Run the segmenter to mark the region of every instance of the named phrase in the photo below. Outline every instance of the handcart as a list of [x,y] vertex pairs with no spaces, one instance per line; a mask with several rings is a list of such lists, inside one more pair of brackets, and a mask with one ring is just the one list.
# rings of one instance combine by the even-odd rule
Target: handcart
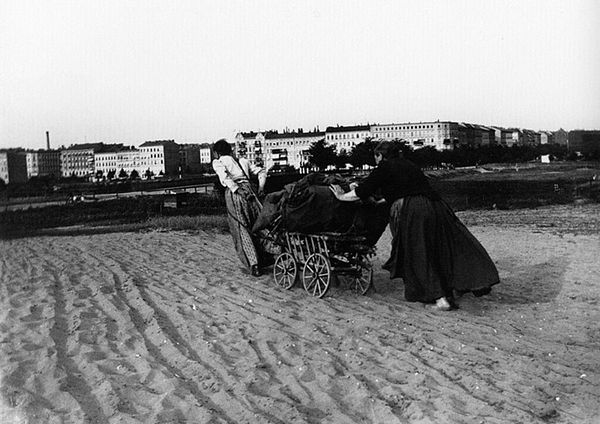
[[375,248],[366,244],[366,237],[335,233],[329,233],[307,234],[295,232],[283,232],[280,238],[283,252],[276,258],[273,269],[273,274],[276,284],[286,289],[291,289],[299,278],[302,282],[305,291],[314,296],[320,298],[326,294],[332,282],[332,277],[343,276],[346,281],[350,280],[350,287],[360,294],[366,294],[373,284],[373,267],[371,259],[375,253]]

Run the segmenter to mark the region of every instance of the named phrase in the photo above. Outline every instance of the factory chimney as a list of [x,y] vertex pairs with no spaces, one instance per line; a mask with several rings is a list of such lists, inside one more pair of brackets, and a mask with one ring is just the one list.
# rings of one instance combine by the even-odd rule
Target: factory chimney
[[47,150],[50,150],[50,144],[49,131],[46,131],[46,140]]

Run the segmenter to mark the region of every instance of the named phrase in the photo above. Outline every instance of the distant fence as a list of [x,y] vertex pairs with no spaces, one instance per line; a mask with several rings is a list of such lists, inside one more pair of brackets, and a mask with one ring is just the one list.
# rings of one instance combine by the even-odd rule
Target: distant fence
[[117,224],[142,222],[153,216],[196,215],[207,215],[224,214],[226,211],[223,199],[217,194],[187,193],[185,207],[164,208],[164,199],[173,196],[168,194],[149,196],[127,197],[102,201],[52,205],[42,208],[30,208],[23,210],[8,210],[0,212],[0,237],[4,237],[14,232],[26,230],[88,224]]
[[[209,193],[200,193],[186,190],[182,187],[174,193],[167,193],[129,197],[119,195],[116,199],[65,204],[64,202],[40,208],[31,207],[22,211],[0,210],[0,237],[13,230],[46,228],[94,223],[122,223],[141,222],[153,216],[168,215],[213,215],[226,213],[224,198],[221,190],[215,190]],[[503,209],[533,207],[551,204],[560,204],[571,203],[582,197],[600,202],[600,182],[592,179],[586,182],[561,180],[551,181],[505,180],[475,181],[433,179],[431,184],[454,209],[459,210],[478,208],[496,208]],[[269,178],[267,184],[267,192],[280,190],[284,185],[299,179],[300,175],[278,175]]]
[[502,209],[532,207],[554,204],[561,204],[572,203],[578,195],[576,182],[559,180],[553,181],[522,181],[518,180],[486,181],[438,180],[432,180],[432,185],[452,207],[458,210],[477,208],[498,208]]

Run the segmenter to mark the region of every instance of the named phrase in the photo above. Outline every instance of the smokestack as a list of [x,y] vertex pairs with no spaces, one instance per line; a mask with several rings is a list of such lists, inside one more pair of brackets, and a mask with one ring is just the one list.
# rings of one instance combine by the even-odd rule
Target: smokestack
[[50,144],[49,131],[46,131],[46,138],[47,150],[50,150]]

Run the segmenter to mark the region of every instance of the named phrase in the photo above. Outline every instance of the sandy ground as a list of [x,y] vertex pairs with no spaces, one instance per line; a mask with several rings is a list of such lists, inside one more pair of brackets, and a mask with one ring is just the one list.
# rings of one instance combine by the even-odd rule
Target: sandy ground
[[277,288],[269,275],[255,279],[241,272],[228,234],[161,232],[47,236],[1,241],[0,284],[0,423],[544,423],[600,423],[600,207],[588,205],[506,212],[500,211],[466,212],[458,214],[485,246],[498,266],[502,281],[489,297],[475,298],[467,294],[459,300],[460,310],[436,313],[419,304],[404,302],[402,280],[391,281],[379,267],[389,252],[389,233],[378,244],[375,279],[377,291],[361,297],[342,287],[333,288],[325,299],[310,298],[300,287],[287,291]]

